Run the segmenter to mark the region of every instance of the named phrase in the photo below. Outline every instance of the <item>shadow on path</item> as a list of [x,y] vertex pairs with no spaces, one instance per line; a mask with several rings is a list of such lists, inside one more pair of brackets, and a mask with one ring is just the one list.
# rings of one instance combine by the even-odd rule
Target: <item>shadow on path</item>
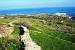
[[[25,50],[24,47],[25,49],[25,45],[23,41],[21,41],[21,36],[20,39],[20,50]],[[24,28],[20,27],[19,26],[20,31],[19,36],[24,35]]]

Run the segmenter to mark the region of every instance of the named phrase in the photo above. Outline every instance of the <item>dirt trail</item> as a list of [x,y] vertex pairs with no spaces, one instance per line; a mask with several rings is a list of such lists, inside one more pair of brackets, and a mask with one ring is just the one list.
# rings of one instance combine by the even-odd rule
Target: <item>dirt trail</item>
[[32,40],[29,34],[29,30],[25,27],[21,26],[24,28],[24,32],[25,31],[23,35],[21,35],[21,41],[23,41],[25,45],[25,48],[23,49],[28,50],[41,50],[41,47],[39,46],[34,42]]

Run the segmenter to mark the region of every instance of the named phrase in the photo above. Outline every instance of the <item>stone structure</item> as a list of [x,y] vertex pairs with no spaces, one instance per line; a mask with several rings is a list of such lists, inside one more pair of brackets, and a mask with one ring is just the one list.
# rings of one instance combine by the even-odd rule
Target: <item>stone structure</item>
[[20,35],[21,39],[21,41],[23,41],[25,45],[25,48],[23,49],[28,50],[41,50],[41,47],[39,46],[34,42],[32,40],[29,34],[29,31],[26,27],[22,26],[21,25],[22,29],[23,27],[24,33],[23,35]]
[[66,17],[67,13],[55,13],[55,15],[59,16]]

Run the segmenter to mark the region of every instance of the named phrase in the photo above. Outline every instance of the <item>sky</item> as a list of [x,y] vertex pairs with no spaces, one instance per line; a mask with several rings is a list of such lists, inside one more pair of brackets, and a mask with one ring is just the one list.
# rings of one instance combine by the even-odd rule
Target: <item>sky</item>
[[75,7],[75,0],[0,0],[0,10],[12,9],[16,9],[29,8],[36,8],[49,7]]

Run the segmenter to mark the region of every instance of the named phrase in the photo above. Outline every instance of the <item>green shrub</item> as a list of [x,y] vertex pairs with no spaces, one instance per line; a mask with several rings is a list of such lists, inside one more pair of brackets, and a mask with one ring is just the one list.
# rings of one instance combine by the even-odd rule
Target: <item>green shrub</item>
[[17,50],[21,49],[25,47],[26,46],[22,45],[22,42],[17,39],[12,39],[4,38],[0,38],[0,50]]

